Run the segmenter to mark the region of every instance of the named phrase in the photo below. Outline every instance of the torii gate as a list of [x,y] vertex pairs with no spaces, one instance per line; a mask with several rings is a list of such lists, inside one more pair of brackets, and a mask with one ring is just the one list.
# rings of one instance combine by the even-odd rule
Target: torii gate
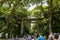
[[[19,18],[17,19],[22,21],[21,24],[21,36],[23,33],[24,27],[23,29],[24,25],[24,21],[33,21],[38,20],[42,20],[44,18]],[[36,22],[31,22],[34,23]]]

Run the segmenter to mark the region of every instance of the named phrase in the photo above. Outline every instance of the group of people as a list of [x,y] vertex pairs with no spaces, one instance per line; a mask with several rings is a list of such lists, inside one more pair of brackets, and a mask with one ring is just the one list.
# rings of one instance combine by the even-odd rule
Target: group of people
[[57,33],[53,34],[52,31],[48,37],[48,40],[60,40],[60,33]]
[[33,35],[29,35],[27,33],[24,37],[25,40],[34,40],[34,36]]
[[51,32],[47,39],[45,38],[47,37],[45,37],[41,34],[37,34],[36,36],[32,35],[26,35],[24,38],[25,40],[60,40],[60,34],[56,33],[54,34]]
[[35,35],[37,36],[32,35],[28,35],[28,34],[24,36],[24,39],[27,40],[45,40],[45,38],[40,34]]
[[[30,35],[26,34],[24,37],[24,40],[56,40],[60,40],[60,34],[55,34],[57,33],[54,34],[51,32],[47,39],[45,38],[47,37],[45,37],[41,34],[40,33],[35,35]],[[19,40],[17,36],[16,38],[13,39],[15,40]]]

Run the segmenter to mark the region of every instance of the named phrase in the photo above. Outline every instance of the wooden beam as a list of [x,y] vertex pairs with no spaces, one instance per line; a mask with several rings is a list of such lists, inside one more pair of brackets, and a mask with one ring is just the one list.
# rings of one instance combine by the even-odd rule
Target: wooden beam
[[[44,19],[42,18],[23,18],[24,20],[29,21],[40,20]],[[17,18],[18,20],[22,20],[22,18]]]

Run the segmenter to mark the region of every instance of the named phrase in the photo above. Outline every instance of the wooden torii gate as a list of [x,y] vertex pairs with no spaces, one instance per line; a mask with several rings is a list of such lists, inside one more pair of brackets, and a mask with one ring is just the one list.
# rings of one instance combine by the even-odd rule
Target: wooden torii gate
[[[38,20],[42,20],[44,18],[18,18],[18,20],[21,20],[21,36],[23,33],[24,27],[23,29],[24,25],[24,21],[32,21]],[[34,23],[35,22],[33,22],[33,23]]]

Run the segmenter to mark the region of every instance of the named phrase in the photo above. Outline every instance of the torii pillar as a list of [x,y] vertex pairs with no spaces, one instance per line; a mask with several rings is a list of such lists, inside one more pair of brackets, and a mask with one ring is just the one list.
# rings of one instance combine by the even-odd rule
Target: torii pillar
[[23,20],[22,18],[21,27],[21,35],[23,35],[23,31],[24,27],[23,28],[24,23],[23,25]]

